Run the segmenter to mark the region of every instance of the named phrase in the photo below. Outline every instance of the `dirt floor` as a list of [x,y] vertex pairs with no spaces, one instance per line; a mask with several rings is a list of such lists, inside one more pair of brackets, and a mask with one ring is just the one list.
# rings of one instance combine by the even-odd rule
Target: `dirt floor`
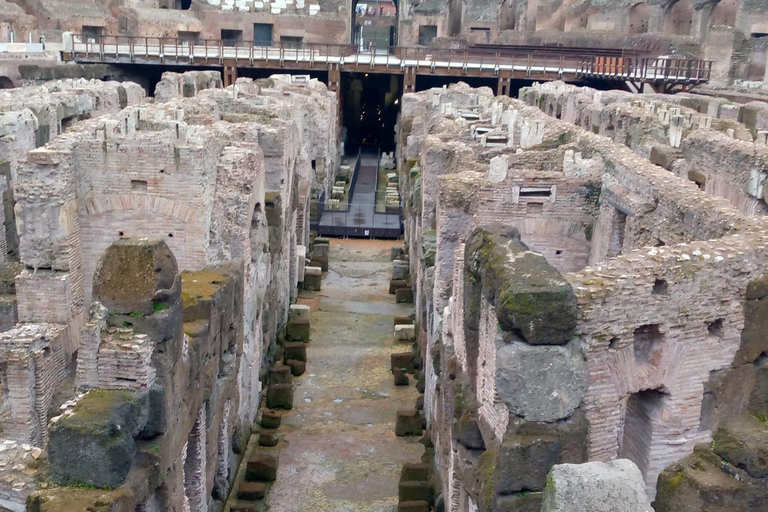
[[277,512],[391,512],[396,510],[399,473],[404,463],[418,461],[424,449],[415,438],[398,438],[393,434],[397,409],[412,409],[418,395],[413,383],[407,387],[395,388],[389,366],[390,353],[410,350],[409,346],[393,343],[393,317],[412,313],[413,305],[395,304],[394,297],[387,292],[391,268],[389,258],[390,248],[399,243],[390,241],[346,240],[331,239],[330,269],[323,281],[321,292],[301,294],[299,301],[312,307],[311,342],[308,348],[307,374],[295,380],[294,409],[284,416],[280,431],[284,438],[284,447],[281,451],[278,477],[268,497],[269,511]]

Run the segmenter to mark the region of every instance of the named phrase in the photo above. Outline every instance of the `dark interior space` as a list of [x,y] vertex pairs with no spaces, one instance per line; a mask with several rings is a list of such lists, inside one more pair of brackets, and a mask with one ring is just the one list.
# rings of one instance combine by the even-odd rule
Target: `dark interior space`
[[402,77],[398,75],[366,73],[343,73],[342,80],[343,123],[346,130],[345,147],[347,154],[355,154],[361,147],[380,148],[382,152],[394,151],[394,131],[402,93]]

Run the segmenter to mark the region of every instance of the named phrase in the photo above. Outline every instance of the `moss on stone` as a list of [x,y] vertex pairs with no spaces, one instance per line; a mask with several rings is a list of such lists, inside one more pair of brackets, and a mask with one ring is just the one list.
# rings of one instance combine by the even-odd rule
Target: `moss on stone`
[[222,285],[226,283],[228,278],[225,273],[208,269],[205,269],[197,272],[183,272],[181,276],[182,278],[182,290],[181,294],[183,307],[186,308],[193,306],[203,301],[210,300],[221,287]]

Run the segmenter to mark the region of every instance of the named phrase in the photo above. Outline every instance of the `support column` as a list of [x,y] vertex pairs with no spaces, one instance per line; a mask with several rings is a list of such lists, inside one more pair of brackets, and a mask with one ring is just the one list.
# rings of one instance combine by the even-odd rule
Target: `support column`
[[501,70],[499,74],[498,82],[497,95],[500,96],[510,96],[511,88],[511,71],[507,71]]
[[237,68],[234,66],[225,66],[223,72],[223,82],[224,88],[234,84],[237,79]]
[[416,93],[416,69],[413,67],[406,67],[404,75],[404,93]]

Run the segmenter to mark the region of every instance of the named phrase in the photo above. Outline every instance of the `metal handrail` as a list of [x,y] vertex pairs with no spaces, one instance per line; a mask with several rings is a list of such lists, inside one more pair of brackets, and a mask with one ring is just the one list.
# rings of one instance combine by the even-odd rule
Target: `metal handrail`
[[394,46],[383,48],[374,46],[363,49],[351,44],[278,42],[274,43],[212,39],[186,40],[177,38],[122,36],[102,36],[90,42],[81,34],[73,35],[74,53],[100,59],[127,57],[133,62],[137,57],[157,57],[160,61],[185,59],[202,63],[223,65],[225,61],[246,62],[252,66],[255,61],[284,66],[287,59],[316,65],[338,64],[347,68],[368,65],[371,71],[375,65],[420,69],[425,68],[434,73],[437,66],[450,69],[493,71],[497,75],[501,68],[511,69],[523,67],[527,75],[542,72],[556,72],[561,76],[565,70],[586,76],[605,78],[631,78],[635,80],[671,80],[701,83],[707,81],[711,75],[712,62],[694,59],[674,59],[659,57],[615,57],[576,52],[558,54],[554,49],[544,52],[536,51],[536,47],[526,50],[516,46],[492,52],[471,48],[456,50],[422,47]]

